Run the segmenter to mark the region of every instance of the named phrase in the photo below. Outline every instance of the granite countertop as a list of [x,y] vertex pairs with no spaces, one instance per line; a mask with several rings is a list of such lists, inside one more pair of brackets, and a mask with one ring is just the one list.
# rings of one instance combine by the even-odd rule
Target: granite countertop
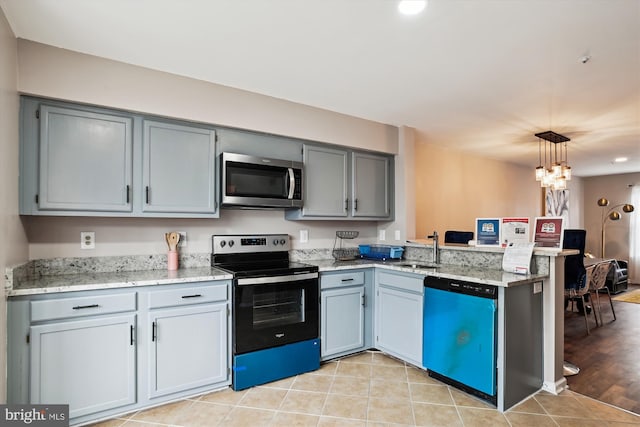
[[[145,286],[176,284],[231,279],[232,275],[225,271],[211,267],[201,267],[197,268],[185,268],[174,271],[156,270],[70,274],[46,276],[35,279],[21,281],[6,293],[10,297],[40,294]],[[428,275],[456,280],[472,281],[491,285],[507,287],[528,283],[547,277],[547,274],[538,274],[520,275],[489,268],[441,264],[438,268],[412,268],[401,264],[411,264],[412,260],[386,261],[360,259],[349,261],[336,261],[332,259],[324,260],[310,260],[306,262],[318,266],[320,272],[327,272],[360,268],[370,268],[374,267],[397,271]]]
[[21,281],[7,291],[7,297],[17,296],[64,292],[144,286],[176,284],[231,279],[233,275],[223,270],[211,267],[201,267],[197,268],[186,268],[173,271],[164,270],[154,270],[115,272],[83,273],[45,276],[35,279]]
[[530,274],[524,275],[506,272],[502,270],[480,267],[441,264],[438,268],[413,268],[401,264],[411,264],[413,261],[417,264],[426,263],[423,261],[402,260],[398,261],[382,261],[361,259],[350,261],[336,261],[332,260],[311,260],[308,262],[318,266],[321,272],[326,272],[359,268],[375,267],[398,271],[421,274],[449,279],[458,280],[469,281],[497,286],[510,287],[533,282],[548,277],[548,274]]

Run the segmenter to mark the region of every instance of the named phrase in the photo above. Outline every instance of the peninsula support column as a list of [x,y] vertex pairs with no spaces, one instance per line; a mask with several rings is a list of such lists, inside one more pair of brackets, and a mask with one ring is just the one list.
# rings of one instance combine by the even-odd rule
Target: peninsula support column
[[567,388],[567,382],[563,372],[564,350],[564,264],[565,258],[564,254],[549,256],[549,278],[544,281],[543,298],[543,343],[544,347],[543,368],[543,389],[554,394],[558,394]]

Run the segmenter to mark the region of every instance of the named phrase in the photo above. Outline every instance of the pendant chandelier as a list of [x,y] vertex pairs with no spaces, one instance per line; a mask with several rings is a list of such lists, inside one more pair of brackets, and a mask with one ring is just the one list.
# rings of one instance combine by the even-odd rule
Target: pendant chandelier
[[550,188],[554,190],[561,190],[566,189],[567,181],[571,179],[571,168],[567,162],[567,142],[571,140],[564,136],[551,131],[540,132],[534,135],[538,137],[539,153],[539,166],[536,167],[535,172],[536,180],[540,182],[542,188]]

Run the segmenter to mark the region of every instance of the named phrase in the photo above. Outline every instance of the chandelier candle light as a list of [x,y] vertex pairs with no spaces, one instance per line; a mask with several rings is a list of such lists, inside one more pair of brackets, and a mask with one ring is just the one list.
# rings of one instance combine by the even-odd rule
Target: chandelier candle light
[[[617,211],[615,209],[621,206],[624,213],[630,213],[634,211],[634,205],[627,203],[621,203],[609,208],[605,215],[605,209],[602,209],[601,236],[601,258],[605,258],[605,228],[606,222],[609,218],[612,221],[617,221],[621,219],[621,214]],[[605,208],[609,206],[609,200],[605,198],[601,198],[596,202],[601,208]]]
[[[566,189],[567,181],[571,179],[571,168],[567,162],[567,142],[571,140],[564,136],[551,131],[540,132],[534,135],[538,137],[539,153],[539,165],[535,170],[536,180],[541,183],[541,187],[546,188],[550,187],[554,190],[562,190]],[[562,144],[559,148],[557,144]],[[544,163],[543,160],[543,151],[544,153]],[[541,147],[544,143],[544,148]]]

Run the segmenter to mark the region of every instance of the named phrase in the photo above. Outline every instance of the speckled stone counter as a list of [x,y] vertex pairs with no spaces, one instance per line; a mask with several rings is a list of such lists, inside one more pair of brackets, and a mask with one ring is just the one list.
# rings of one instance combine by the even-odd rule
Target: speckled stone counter
[[166,254],[144,255],[73,258],[63,258],[34,260],[5,269],[6,296],[34,295],[38,294],[142,286],[175,284],[216,280],[231,279],[232,275],[222,270],[210,267],[210,254],[181,254],[179,263],[180,267],[177,271],[168,271]]
[[442,264],[436,268],[432,268],[412,267],[404,264],[411,264],[412,261],[405,260],[397,261],[386,261],[386,262],[370,260],[338,261],[330,260],[309,260],[308,262],[318,266],[321,272],[325,272],[358,268],[378,267],[391,270],[422,274],[456,280],[466,281],[506,287],[529,283],[549,276],[545,273],[522,275],[505,272],[501,270],[481,267]]
[[36,279],[21,281],[7,292],[7,296],[16,296],[78,291],[130,287],[189,283],[216,280],[232,279],[232,275],[222,270],[209,267],[180,269],[175,271],[159,270],[116,272],[88,273],[44,276]]
[[[45,293],[182,283],[232,278],[229,274],[221,270],[210,267],[210,254],[206,253],[180,254],[180,269],[169,273],[166,268],[166,254],[53,259],[35,260],[7,269],[5,273],[6,291],[7,296],[31,295]],[[437,268],[411,268],[400,264],[424,264],[432,261],[433,245],[408,241],[405,245],[404,260],[394,261],[360,260],[337,262],[331,258],[331,249],[294,249],[289,253],[292,260],[318,265],[320,271],[375,267],[429,275],[457,280],[465,280],[499,286],[513,286],[548,277],[550,258],[560,255],[559,250],[535,249],[532,261],[532,275],[518,275],[501,271],[501,265],[504,249],[498,248],[460,246],[442,246],[440,250],[441,267]]]

